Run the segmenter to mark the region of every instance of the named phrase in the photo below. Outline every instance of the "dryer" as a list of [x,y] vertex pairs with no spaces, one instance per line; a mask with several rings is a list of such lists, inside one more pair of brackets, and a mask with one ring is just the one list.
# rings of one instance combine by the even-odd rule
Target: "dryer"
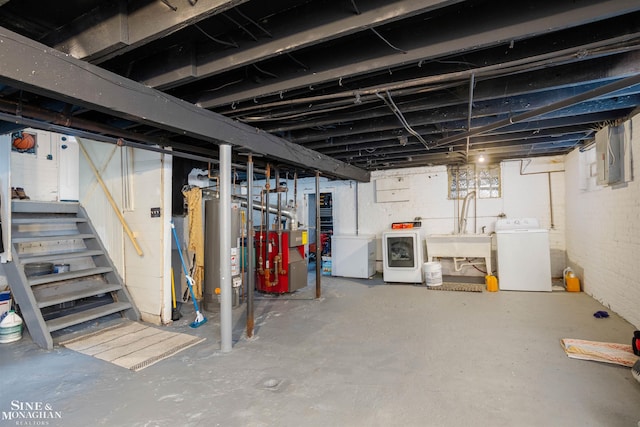
[[422,283],[422,266],[424,262],[424,252],[422,239],[419,229],[392,229],[382,233],[383,265],[383,281],[388,282],[417,283]]

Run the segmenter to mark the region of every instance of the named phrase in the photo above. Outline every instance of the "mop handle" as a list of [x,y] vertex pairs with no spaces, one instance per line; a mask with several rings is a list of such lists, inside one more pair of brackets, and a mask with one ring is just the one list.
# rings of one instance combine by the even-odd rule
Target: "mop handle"
[[179,254],[183,270],[186,276],[188,276],[188,270],[187,270],[185,262],[183,258],[182,251],[177,234],[173,221],[170,222],[175,242],[178,249]]
[[187,281],[188,283],[188,287],[193,301],[194,307],[196,312],[199,312],[199,307],[193,289],[193,280],[190,276],[186,276]]
[[193,279],[189,275],[183,258],[181,246],[175,228],[173,221],[171,221],[171,226],[174,237],[179,253],[182,265],[187,281],[188,286],[196,311],[200,311],[192,288],[192,283]]

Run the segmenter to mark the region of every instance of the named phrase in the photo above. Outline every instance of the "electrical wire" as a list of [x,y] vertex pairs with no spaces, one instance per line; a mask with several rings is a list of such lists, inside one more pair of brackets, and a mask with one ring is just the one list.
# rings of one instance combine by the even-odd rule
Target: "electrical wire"
[[214,37],[209,34],[204,30],[197,24],[193,24],[195,28],[201,32],[203,34],[210,39],[215,42],[223,45],[232,47],[236,48],[240,47],[235,43],[232,43],[221,40]]
[[271,77],[275,78],[279,77],[275,74],[274,74],[262,69],[255,64],[252,64],[253,67],[260,72],[266,75]]
[[[581,46],[543,54],[533,57],[524,58],[508,62],[503,62],[482,67],[478,67],[450,73],[417,78],[396,83],[374,86],[354,91],[350,90],[332,94],[301,98],[262,104],[258,106],[253,105],[240,109],[221,112],[225,114],[232,111],[238,112],[282,105],[306,104],[311,101],[319,101],[327,99],[348,98],[381,92],[418,87],[424,87],[435,84],[450,84],[455,81],[457,86],[475,73],[476,79],[482,79],[501,77],[551,66],[560,65],[570,62],[575,62],[575,58],[586,59],[626,52],[640,49],[637,37],[622,36],[612,39]],[[590,52],[586,56],[584,52]]]
[[385,103],[397,117],[408,132],[414,136],[423,144],[426,149],[429,149],[428,143],[423,139],[421,135],[412,128],[406,120],[402,113],[394,102],[389,92],[385,92],[389,100],[382,95],[378,93],[376,95],[385,102]]
[[273,35],[267,30],[257,22],[249,17],[245,14],[240,11],[238,7],[234,8],[234,11],[258,28],[268,36],[268,37],[273,38]]
[[248,35],[255,41],[258,41],[258,38],[244,26],[234,19],[229,16],[225,13],[221,13],[222,17],[223,16],[234,24],[240,29]]
[[395,46],[386,39],[377,31],[373,28],[370,28],[370,30],[382,40],[390,47],[393,49],[402,53],[405,54],[408,52]]
[[361,12],[360,11],[356,3],[355,4],[355,0],[351,0],[351,3],[354,9],[356,14],[359,15],[360,15]]
[[171,4],[170,4],[168,0],[161,0],[162,3],[169,7],[172,11],[176,12],[177,11],[177,7],[176,7]]

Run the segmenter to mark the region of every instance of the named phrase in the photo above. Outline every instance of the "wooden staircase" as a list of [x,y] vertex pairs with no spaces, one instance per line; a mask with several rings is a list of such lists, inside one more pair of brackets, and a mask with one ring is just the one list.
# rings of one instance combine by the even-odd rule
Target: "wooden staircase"
[[[53,349],[52,333],[85,322],[118,313],[132,320],[139,320],[139,315],[123,283],[87,215],[79,203],[63,202],[42,202],[26,200],[12,200],[12,262],[6,263],[4,267],[13,296],[20,309],[20,313],[33,340],[42,348]],[[71,271],[40,275],[26,274],[34,270],[35,263],[69,264]]]

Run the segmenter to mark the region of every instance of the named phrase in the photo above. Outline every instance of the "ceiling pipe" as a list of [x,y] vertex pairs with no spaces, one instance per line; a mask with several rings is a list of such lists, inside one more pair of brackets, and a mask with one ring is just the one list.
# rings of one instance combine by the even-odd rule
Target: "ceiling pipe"
[[[0,100],[0,111],[10,114],[16,119],[26,117],[38,120],[42,122],[49,123],[63,127],[70,130],[80,128],[88,132],[108,134],[122,138],[133,139],[142,142],[163,145],[172,145],[169,140],[162,138],[155,138],[145,135],[105,125],[88,120],[32,106],[4,100]],[[17,111],[20,111],[18,116]]]
[[467,137],[479,135],[489,131],[499,129],[506,126],[520,122],[551,112],[567,107],[623,89],[640,83],[640,74],[634,76],[628,77],[572,97],[567,98],[564,100],[556,102],[544,107],[533,110],[477,128],[472,130],[448,137],[443,138],[433,145],[432,148],[444,146],[462,140]]
[[[13,123],[20,124],[25,126],[72,136],[77,136],[97,141],[135,148],[148,151],[171,155],[175,157],[211,163],[220,164],[219,160],[215,158],[171,150],[157,146],[127,140],[123,138],[104,135],[90,131],[86,131],[52,123],[42,121],[37,119],[21,117],[14,114],[1,112],[2,108],[0,106],[0,120]],[[246,166],[240,164],[232,163],[231,165],[236,168],[241,170],[245,170]],[[254,168],[254,171],[264,175],[266,171],[262,169],[258,169]],[[162,145],[161,142],[152,140],[148,142],[158,145]],[[139,139],[136,134],[135,138]]]
[[[452,85],[458,85],[468,78],[473,74],[484,79],[504,75],[517,73],[523,71],[565,64],[578,58],[582,60],[631,51],[638,47],[625,45],[637,35],[633,34],[582,45],[507,62],[500,62],[491,65],[431,76],[421,77],[401,82],[372,86],[357,90],[346,91],[330,94],[271,102],[239,108],[224,110],[222,114],[237,114],[247,111],[252,111],[280,106],[289,106],[297,104],[306,106],[326,100],[347,98],[347,103],[352,104],[354,98],[375,97],[376,93],[383,91],[393,91],[394,95],[407,95],[408,93],[394,93],[403,89],[413,89],[435,84]],[[264,127],[269,132],[295,130],[297,125],[271,129]],[[578,54],[588,52],[587,55],[578,56]],[[623,44],[623,46],[616,46],[616,44]]]

